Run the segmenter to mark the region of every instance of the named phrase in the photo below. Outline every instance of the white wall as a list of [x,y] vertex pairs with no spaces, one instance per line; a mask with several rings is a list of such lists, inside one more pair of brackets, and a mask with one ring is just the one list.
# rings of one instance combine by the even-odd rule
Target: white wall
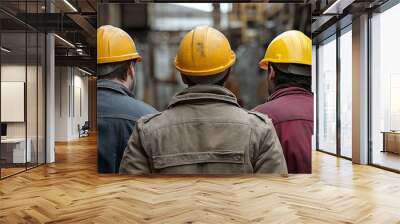
[[76,113],[72,113],[73,117],[71,125],[72,128],[71,133],[74,139],[79,137],[78,128],[77,129],[78,124],[82,126],[85,122],[86,121],[88,121],[88,80],[87,76],[81,76],[82,73],[79,73],[79,75],[76,75],[76,71],[75,69],[74,82],[74,93],[73,91],[74,97],[73,95],[75,105],[73,109]]
[[55,141],[67,141],[79,138],[78,125],[83,125],[88,119],[88,78],[76,68],[68,67],[56,67],[56,80],[55,87],[56,85],[55,100]]
[[55,141],[68,141],[68,132],[69,127],[68,123],[69,111],[69,94],[68,96],[69,90],[69,86],[70,80],[69,69],[66,67],[56,67],[55,70]]
[[[28,66],[17,64],[6,64],[1,66],[1,81],[7,82],[8,81],[13,82],[17,81],[18,82],[26,82],[25,77],[26,79],[26,72],[28,72],[28,76],[29,86],[36,86],[36,80],[31,80],[30,75],[32,74],[36,74],[36,66]],[[27,118],[29,123],[28,126],[28,138],[30,133],[29,131],[31,127],[36,131],[36,121],[37,117],[36,113],[32,113],[33,110],[36,111],[36,105],[37,107],[36,96],[36,88],[27,88],[27,106],[32,107],[28,109]],[[7,122],[7,133],[8,137],[25,137],[25,131],[26,121],[24,122]],[[7,110],[7,108],[1,108],[1,110]]]
[[[45,93],[44,86],[44,76],[41,66],[20,64],[3,64],[1,67],[1,82],[24,82],[26,86],[26,107],[24,102],[22,108],[19,108],[20,112],[26,114],[27,118],[20,122],[7,122],[7,137],[12,138],[25,138],[26,135],[29,140],[32,154],[32,161],[35,162],[37,157],[40,163],[44,163],[45,135],[44,125],[45,127],[44,106]],[[2,112],[13,112],[8,110],[13,110],[9,107],[1,107]],[[24,94],[25,89],[19,90],[20,94]],[[7,96],[2,95],[2,98]]]

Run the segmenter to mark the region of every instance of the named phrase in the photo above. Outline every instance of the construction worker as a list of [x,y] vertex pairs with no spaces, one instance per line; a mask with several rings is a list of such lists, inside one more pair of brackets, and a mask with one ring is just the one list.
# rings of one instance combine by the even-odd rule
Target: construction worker
[[174,96],[168,107],[164,112],[144,117],[138,121],[124,153],[120,168],[120,174],[146,174],[151,173],[174,174],[233,174],[256,173],[271,173],[286,174],[287,170],[282,150],[271,121],[263,115],[243,109],[238,105],[236,97],[227,89],[222,86],[228,77],[232,66],[235,62],[236,57],[224,35],[215,29],[205,26],[200,26],[187,33],[181,41],[175,61],[176,69],[180,71],[183,82],[190,86]]
[[285,156],[289,173],[311,173],[311,145],[313,130],[313,95],[311,91],[312,44],[311,39],[299,31],[292,30],[283,33],[278,36],[269,44],[264,57],[259,63],[259,67],[267,71],[268,90],[270,95],[266,103],[258,106],[253,110],[265,114],[271,118],[281,143]]
[[97,75],[98,79],[97,84],[97,114],[98,136],[97,140],[98,150],[98,172],[103,173],[118,173],[121,159],[128,140],[135,125],[136,120],[144,115],[158,112],[154,108],[134,98],[133,92],[135,85],[135,64],[141,61],[141,57],[136,50],[134,42],[130,36],[121,29],[109,25],[98,27],[97,34]]

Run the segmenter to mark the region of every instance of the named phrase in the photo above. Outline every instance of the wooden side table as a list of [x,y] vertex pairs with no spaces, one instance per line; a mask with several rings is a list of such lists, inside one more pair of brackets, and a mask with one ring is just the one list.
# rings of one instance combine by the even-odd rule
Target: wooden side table
[[389,152],[393,153],[400,154],[400,131],[386,131],[381,133],[383,133],[383,151],[381,152]]

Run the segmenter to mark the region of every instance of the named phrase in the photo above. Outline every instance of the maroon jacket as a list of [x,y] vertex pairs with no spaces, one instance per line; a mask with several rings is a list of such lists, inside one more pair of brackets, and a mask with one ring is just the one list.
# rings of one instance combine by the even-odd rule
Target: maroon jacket
[[279,89],[268,98],[267,102],[254,108],[253,110],[268,115],[272,120],[283,149],[289,173],[311,173],[311,149],[313,129],[313,95],[311,92],[299,87],[288,87]]

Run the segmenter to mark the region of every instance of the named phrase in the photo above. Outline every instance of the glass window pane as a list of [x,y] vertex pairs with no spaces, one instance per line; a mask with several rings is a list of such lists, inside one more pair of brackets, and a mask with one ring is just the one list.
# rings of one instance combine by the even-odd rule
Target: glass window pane
[[341,131],[341,145],[340,149],[341,151],[341,155],[347,157],[352,158],[352,34],[351,30],[341,35],[340,40],[340,70],[341,68],[340,77],[340,109]]
[[37,117],[38,116],[37,109],[38,87],[37,89],[38,73],[37,63],[38,61],[38,52],[37,45],[38,37],[36,32],[28,32],[27,35],[27,46],[28,50],[27,72],[26,88],[27,94],[26,93],[27,100],[26,98],[27,108],[26,106],[27,114],[27,141],[29,145],[31,153],[29,155],[30,157],[27,164],[28,168],[33,167],[37,165],[37,156],[38,158],[37,149],[37,134],[38,130]]
[[[16,19],[0,11],[0,16],[5,22],[0,24],[1,66],[1,104],[0,108],[1,112],[1,131],[2,138],[0,146],[0,156],[1,178],[8,176],[35,166],[39,163],[45,163],[45,71],[44,67],[45,63],[45,35],[31,27],[20,21],[31,18],[25,17],[26,13],[40,13],[44,12],[45,0],[36,0],[34,1],[0,1],[0,6],[20,18],[21,20]],[[34,15],[33,19],[38,19]]]
[[319,46],[318,51],[318,93],[319,91],[318,100],[318,148],[321,150],[333,153],[336,153],[336,40],[334,36],[332,40],[326,43]]
[[[312,91],[315,97],[317,93],[316,90],[316,47],[317,46],[313,45],[312,50]],[[317,122],[316,115],[316,100],[314,100],[313,109],[313,115],[314,125],[313,129],[314,129],[312,140],[312,150],[315,150],[316,148],[316,120]]]
[[2,177],[8,176],[25,170],[26,161],[30,159],[30,148],[26,141],[25,99],[26,83],[26,32],[3,32],[1,35],[1,47],[8,50],[1,50],[1,120],[3,132],[1,142],[1,157]]
[[400,107],[399,103],[400,87],[400,70],[398,58],[398,54],[400,51],[400,46],[398,41],[400,38],[400,32],[392,27],[398,27],[398,21],[400,21],[400,4],[399,4],[382,13],[374,15],[371,20],[372,32],[372,47],[371,51],[372,67],[372,78],[371,82],[372,92],[372,97],[371,101],[372,107],[371,115],[372,125],[372,163],[393,169],[400,170]]

